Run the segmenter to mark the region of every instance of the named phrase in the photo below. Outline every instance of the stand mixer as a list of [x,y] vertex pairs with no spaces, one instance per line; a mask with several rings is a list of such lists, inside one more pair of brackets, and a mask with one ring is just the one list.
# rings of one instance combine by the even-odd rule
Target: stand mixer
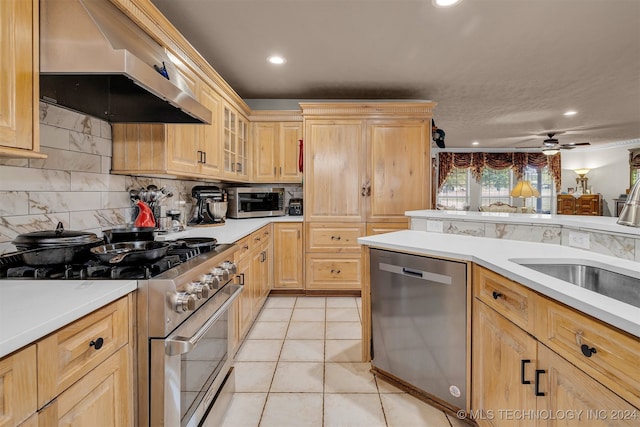
[[196,203],[193,210],[191,217],[187,224],[189,226],[201,226],[220,225],[224,223],[226,219],[227,205],[225,191],[216,186],[194,186],[192,189],[192,197],[196,199]]

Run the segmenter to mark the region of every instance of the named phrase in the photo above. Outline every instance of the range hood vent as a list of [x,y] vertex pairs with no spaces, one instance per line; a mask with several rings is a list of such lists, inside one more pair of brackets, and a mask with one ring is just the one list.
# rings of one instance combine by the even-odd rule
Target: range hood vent
[[211,123],[212,112],[198,102],[164,49],[143,31],[128,17],[108,0],[40,0],[40,95],[42,101],[74,110],[114,123]]

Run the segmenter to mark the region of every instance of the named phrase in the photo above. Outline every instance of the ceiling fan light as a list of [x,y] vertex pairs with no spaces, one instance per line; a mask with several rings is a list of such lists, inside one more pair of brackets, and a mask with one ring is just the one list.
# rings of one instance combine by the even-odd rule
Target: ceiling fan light
[[453,6],[461,2],[463,0],[432,0],[432,4],[436,7],[442,8],[449,7]]
[[549,156],[557,154],[559,151],[559,149],[555,148],[544,148],[542,151],[542,153]]

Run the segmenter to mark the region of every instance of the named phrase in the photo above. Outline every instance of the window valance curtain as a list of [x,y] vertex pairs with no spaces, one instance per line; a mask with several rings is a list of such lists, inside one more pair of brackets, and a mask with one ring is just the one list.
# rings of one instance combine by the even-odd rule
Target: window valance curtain
[[517,179],[522,179],[526,167],[542,168],[547,166],[555,184],[556,191],[560,191],[561,185],[561,157],[559,153],[552,156],[548,156],[542,153],[513,152],[507,153],[484,153],[480,152],[462,153],[440,152],[438,155],[438,166],[439,170],[438,179],[438,189],[440,189],[454,168],[464,169],[469,168],[473,177],[479,182],[484,168],[488,168],[500,170],[509,168],[513,169]]

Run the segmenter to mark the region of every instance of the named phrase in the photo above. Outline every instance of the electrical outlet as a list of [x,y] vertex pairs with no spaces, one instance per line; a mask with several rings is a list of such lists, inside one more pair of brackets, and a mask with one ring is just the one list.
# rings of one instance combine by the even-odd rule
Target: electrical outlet
[[569,232],[569,246],[585,249],[590,249],[590,241],[588,233],[574,232]]
[[427,220],[427,231],[430,232],[436,232],[443,233],[444,229],[444,225],[442,221],[435,221]]

